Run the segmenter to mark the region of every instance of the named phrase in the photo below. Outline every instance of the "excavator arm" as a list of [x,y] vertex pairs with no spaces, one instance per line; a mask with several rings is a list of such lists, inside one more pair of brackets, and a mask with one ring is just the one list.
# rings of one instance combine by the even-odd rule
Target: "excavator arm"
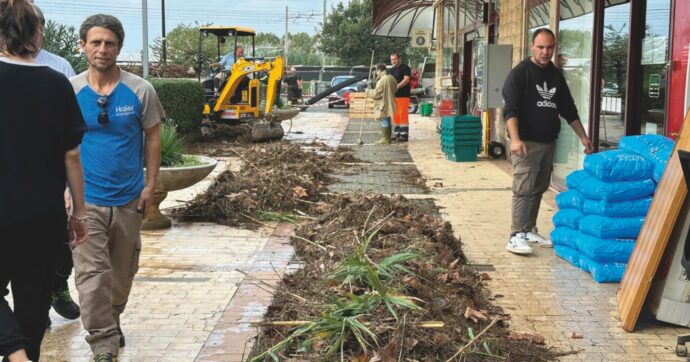
[[261,72],[268,72],[268,82],[266,92],[266,98],[265,115],[269,115],[276,100],[279,85],[283,75],[284,62],[282,57],[278,56],[274,60],[257,62],[251,61],[241,58],[232,66],[231,73],[216,102],[213,109],[216,112],[221,111],[224,104],[227,104],[229,100],[235,92],[241,81],[250,74]]

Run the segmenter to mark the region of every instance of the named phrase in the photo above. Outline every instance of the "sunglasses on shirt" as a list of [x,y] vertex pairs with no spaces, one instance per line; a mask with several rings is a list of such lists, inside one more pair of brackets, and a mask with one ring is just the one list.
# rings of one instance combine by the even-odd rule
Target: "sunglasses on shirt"
[[98,123],[102,125],[107,125],[110,123],[107,106],[108,106],[108,98],[105,96],[100,96],[97,100],[96,102],[98,106],[101,110],[98,116]]

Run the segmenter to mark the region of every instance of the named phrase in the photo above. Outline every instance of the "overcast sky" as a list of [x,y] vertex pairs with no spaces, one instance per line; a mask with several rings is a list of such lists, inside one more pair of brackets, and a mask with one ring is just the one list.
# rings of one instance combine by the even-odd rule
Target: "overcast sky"
[[[316,34],[323,19],[324,0],[207,0],[201,1],[179,0],[165,0],[166,32],[181,23],[190,24],[197,22],[201,24],[212,23],[216,25],[235,25],[252,27],[258,32],[272,32],[282,37],[285,32],[285,19],[286,5],[288,9],[288,29],[289,33],[302,32]],[[104,13],[114,15],[122,21],[126,35],[124,47],[120,59],[138,59],[143,44],[142,27],[142,0],[91,0],[87,1],[65,0],[35,0],[45,14],[46,19],[73,26],[78,29],[80,24],[87,16],[98,13]],[[161,0],[148,0],[148,20],[149,44],[162,33],[161,18]],[[327,14],[339,2],[348,3],[350,0],[326,0]]]

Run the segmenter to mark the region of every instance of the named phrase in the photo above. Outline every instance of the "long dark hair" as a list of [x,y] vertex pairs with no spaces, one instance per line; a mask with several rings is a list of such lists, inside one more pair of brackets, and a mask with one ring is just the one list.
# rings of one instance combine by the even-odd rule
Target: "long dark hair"
[[40,22],[33,5],[28,0],[0,0],[0,50],[4,53],[16,56],[29,56],[35,53],[38,49],[35,42]]

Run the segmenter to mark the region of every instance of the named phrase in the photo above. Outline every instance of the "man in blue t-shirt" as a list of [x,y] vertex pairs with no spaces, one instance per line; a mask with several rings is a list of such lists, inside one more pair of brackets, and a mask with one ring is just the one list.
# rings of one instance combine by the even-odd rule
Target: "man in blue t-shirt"
[[[123,45],[124,31],[119,20],[109,15],[97,14],[86,19],[80,27],[80,43],[90,67],[86,71],[70,79],[76,94],[87,128],[82,144],[82,151],[90,242],[85,247],[74,250],[75,280],[79,294],[84,328],[90,333],[86,337],[97,361],[112,361],[125,342],[119,321],[128,299],[134,276],[138,270],[139,255],[141,248],[140,230],[145,210],[153,201],[155,185],[160,163],[160,145],[159,124],[165,115],[154,89],[146,80],[120,69],[115,62]],[[145,158],[146,179],[143,172]]]

